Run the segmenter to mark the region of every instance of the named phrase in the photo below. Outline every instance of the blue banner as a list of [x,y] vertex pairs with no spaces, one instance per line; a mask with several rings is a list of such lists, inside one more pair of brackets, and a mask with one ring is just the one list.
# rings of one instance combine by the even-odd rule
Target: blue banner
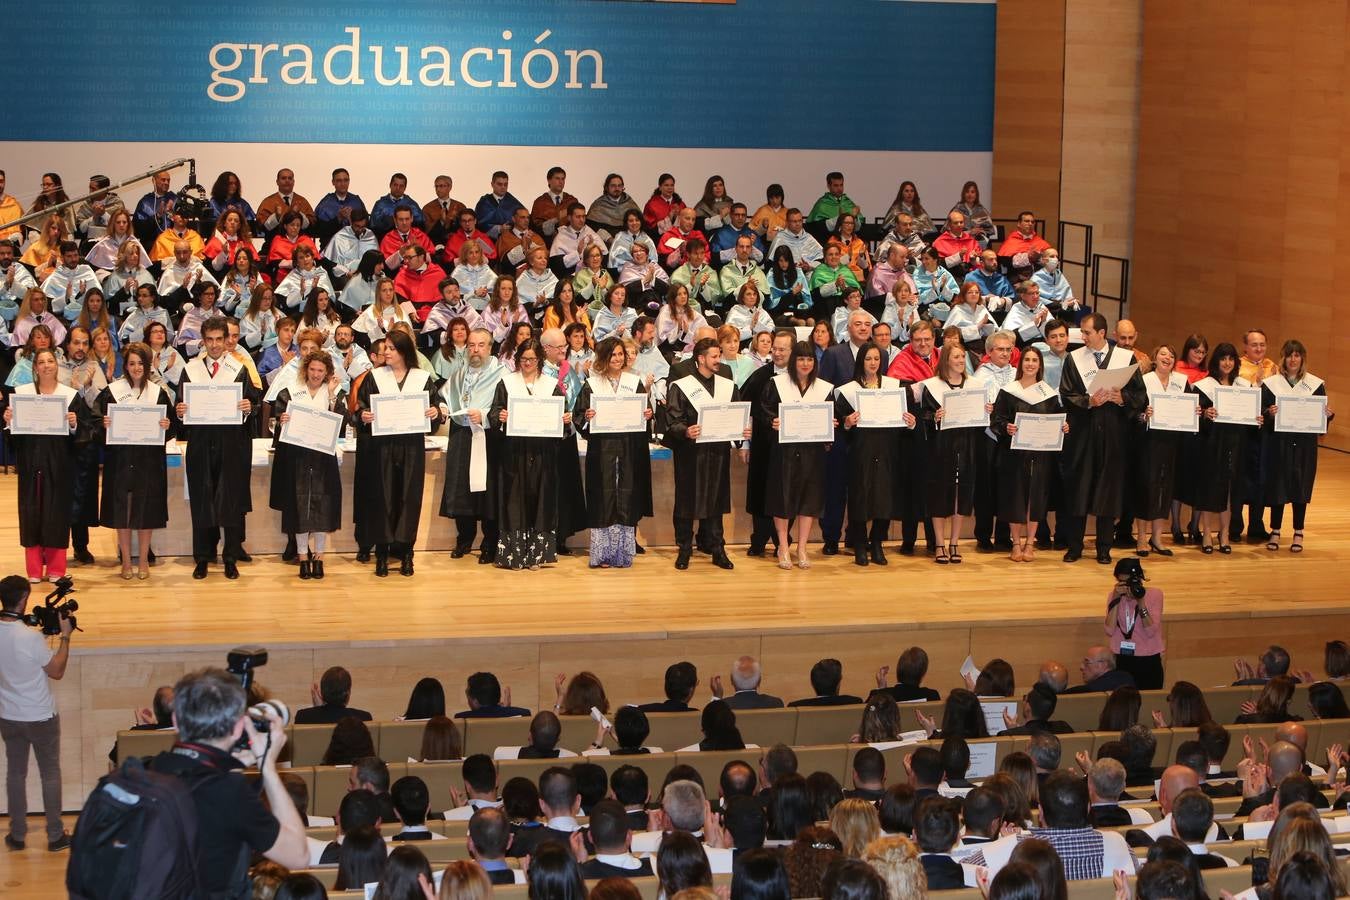
[[392,4],[316,1],[288,7],[274,2],[109,4],[92,0],[68,0],[43,9],[41,33],[10,41],[0,62],[4,83],[41,101],[9,103],[4,135],[9,140],[197,141],[447,144],[554,146],[778,148],[989,152],[992,148],[995,6],[991,3],[897,2],[893,0],[737,0],[733,2],[627,2],[623,0],[414,0]]

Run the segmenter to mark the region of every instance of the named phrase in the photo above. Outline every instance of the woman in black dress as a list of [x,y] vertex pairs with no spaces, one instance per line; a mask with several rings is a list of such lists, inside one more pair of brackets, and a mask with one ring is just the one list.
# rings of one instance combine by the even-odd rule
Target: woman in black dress
[[[107,445],[104,454],[100,525],[116,529],[122,565],[121,575],[126,581],[132,578],[132,536],[136,532],[139,555],[138,579],[149,578],[149,551],[152,530],[167,527],[168,510],[166,456],[164,442],[155,445]],[[159,423],[168,435],[176,423],[175,402],[165,387],[150,380],[153,369],[151,348],[144,343],[133,342],[124,349],[123,376],[102,389],[95,402],[95,412],[102,420],[105,431],[110,425],[108,408],[114,404],[164,407]]]
[[[898,482],[903,476],[900,465],[901,428],[860,427],[858,394],[866,390],[890,390],[909,391],[898,380],[884,375],[881,349],[869,340],[860,347],[855,358],[854,379],[836,389],[836,418],[843,427],[848,445],[849,472],[848,493],[849,532],[855,536],[855,565],[866,566],[870,562],[882,565],[888,564],[882,546],[892,519],[898,517],[897,499],[901,493]],[[916,419],[906,408],[904,419],[907,429],[913,429]]]
[[[1278,551],[1285,504],[1293,505],[1293,530],[1290,552],[1300,553],[1304,550],[1303,535],[1307,506],[1311,499],[1317,472],[1318,434],[1274,431],[1274,426],[1280,400],[1284,397],[1327,396],[1323,379],[1306,372],[1306,348],[1299,340],[1287,340],[1282,347],[1280,372],[1262,381],[1262,405],[1267,420],[1264,429],[1261,465],[1264,480],[1265,504],[1270,507],[1271,522],[1267,550]],[[1328,400],[1326,415],[1328,424],[1334,417]]]
[[[1013,545],[1009,559],[1018,562],[1032,562],[1035,554],[1034,538],[1035,524],[1046,518],[1053,473],[1058,464],[1058,453],[1012,449],[1012,439],[1017,433],[1017,413],[1052,414],[1063,411],[1058,392],[1044,380],[1044,365],[1041,351],[1032,345],[1023,348],[1016,379],[1003,386],[995,400],[990,426],[999,437],[996,498],[998,520],[1009,523]],[[1067,419],[1062,430],[1068,433]]]
[[[764,504],[765,513],[773,517],[778,539],[780,568],[787,570],[793,567],[788,551],[788,532],[794,518],[797,539],[797,565],[804,570],[811,566],[805,552],[812,525],[823,511],[825,503],[825,458],[829,442],[783,444],[779,439],[771,450]],[[786,404],[828,403],[834,386],[817,378],[818,366],[814,350],[808,342],[798,342],[794,347],[785,373],[772,378],[766,387],[760,404],[754,412],[776,432],[780,430],[780,407]]]
[[[300,579],[325,578],[323,561],[328,535],[340,528],[342,500],[339,465],[336,455],[304,447],[286,445],[289,454],[287,482],[281,486],[282,529],[288,534],[295,535],[301,559],[299,575]],[[272,405],[278,421],[273,447],[281,448],[280,433],[291,418],[291,410],[298,405],[346,416],[346,394],[335,375],[332,356],[323,350],[311,350],[301,361],[300,376],[292,386],[281,389]]]
[[1220,343],[1208,361],[1208,375],[1192,383],[1198,392],[1201,411],[1200,431],[1191,465],[1182,468],[1192,473],[1191,494],[1194,507],[1200,514],[1200,544],[1202,553],[1213,554],[1215,547],[1212,536],[1217,532],[1219,553],[1232,554],[1228,533],[1232,510],[1240,507],[1248,500],[1243,495],[1242,463],[1246,456],[1249,440],[1260,440],[1260,433],[1251,427],[1264,425],[1264,416],[1258,416],[1250,425],[1217,422],[1216,387],[1251,387],[1251,383],[1238,376],[1239,356],[1233,343]]
[[374,458],[370,448],[371,435],[368,428],[361,426],[358,402],[362,383],[370,377],[370,373],[384,366],[385,338],[379,338],[369,344],[368,355],[372,368],[363,372],[353,379],[348,400],[348,415],[352,418],[356,449],[353,472],[352,497],[352,514],[354,526],[354,538],[358,549],[355,558],[358,563],[369,562],[375,541],[367,535],[369,515],[362,512],[368,504],[375,502],[375,475],[371,464]]
[[[930,456],[924,463],[926,506],[931,518],[937,544],[935,563],[942,564],[963,562],[958,547],[962,518],[972,514],[975,494],[975,460],[985,436],[981,427],[941,428],[945,394],[950,390],[973,389],[984,385],[966,372],[966,351],[959,341],[951,341],[942,347],[936,376],[923,382],[918,417],[927,433]],[[992,404],[986,403],[986,412],[992,412]]]
[[[1151,552],[1170,557],[1174,552],[1162,545],[1162,534],[1170,524],[1180,453],[1186,433],[1150,428],[1153,409],[1151,400],[1139,419],[1145,427],[1140,434],[1141,446],[1137,449],[1135,474],[1137,479],[1135,495],[1137,524],[1136,555],[1146,558]],[[1171,345],[1163,344],[1155,350],[1153,358],[1154,369],[1141,377],[1149,398],[1161,394],[1181,394],[1193,392],[1185,376],[1175,370],[1177,356]]]

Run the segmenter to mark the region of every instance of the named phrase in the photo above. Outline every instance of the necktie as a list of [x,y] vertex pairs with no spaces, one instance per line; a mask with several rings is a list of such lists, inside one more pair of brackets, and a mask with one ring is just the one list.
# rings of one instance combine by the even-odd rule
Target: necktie
[[1098,368],[1102,368],[1104,361],[1104,351],[1095,351],[1094,354]]
[[448,213],[448,201],[442,201],[441,204],[444,213]]
[[213,360],[211,363],[211,369],[210,374],[212,379],[214,379],[218,371],[219,366],[218,362]]
[[291,205],[291,198],[288,194],[282,198],[284,204],[288,207]]

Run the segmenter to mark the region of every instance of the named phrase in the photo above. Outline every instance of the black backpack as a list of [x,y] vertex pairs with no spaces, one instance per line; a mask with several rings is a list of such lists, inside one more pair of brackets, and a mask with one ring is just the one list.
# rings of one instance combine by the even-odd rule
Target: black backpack
[[202,782],[189,783],[173,775],[150,771],[138,757],[126,759],[118,770],[103,777],[87,799],[76,824],[65,882],[71,900],[188,900],[202,895],[197,869],[197,813],[191,791]]

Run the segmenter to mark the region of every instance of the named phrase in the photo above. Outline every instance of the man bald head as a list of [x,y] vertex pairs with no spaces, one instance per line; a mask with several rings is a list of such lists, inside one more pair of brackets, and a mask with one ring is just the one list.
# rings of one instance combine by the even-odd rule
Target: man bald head
[[717,331],[713,327],[705,327],[696,328],[695,343],[706,338],[717,341]]
[[1308,738],[1306,726],[1299,722],[1285,722],[1278,727],[1273,735],[1276,742],[1285,742],[1295,745],[1306,757]]
[[1116,343],[1120,346],[1127,349],[1133,349],[1137,340],[1138,335],[1136,327],[1131,320],[1126,319],[1122,319],[1117,322],[1114,336]]
[[1290,774],[1301,772],[1304,764],[1304,753],[1298,746],[1287,741],[1279,741],[1272,746],[1267,761],[1270,771],[1269,784],[1274,787]]
[[1080,664],[1080,673],[1085,684],[1115,669],[1114,656],[1108,647],[1098,645],[1089,647]]
[[1068,672],[1066,667],[1058,661],[1048,660],[1041,664],[1038,678],[1039,682],[1051,688],[1054,693],[1060,694],[1067,688],[1068,680]]
[[1158,790],[1158,798],[1161,811],[1165,814],[1170,813],[1172,801],[1185,790],[1199,787],[1199,777],[1193,769],[1182,765],[1172,765],[1165,769],[1161,777]]

